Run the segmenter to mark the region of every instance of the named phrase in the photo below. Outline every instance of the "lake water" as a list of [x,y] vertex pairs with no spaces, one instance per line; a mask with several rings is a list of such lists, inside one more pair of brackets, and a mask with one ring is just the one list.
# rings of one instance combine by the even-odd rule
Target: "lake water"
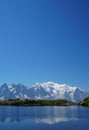
[[0,130],[89,130],[89,108],[85,107],[77,106],[59,107],[18,107],[10,106],[12,107],[6,106],[0,106]]

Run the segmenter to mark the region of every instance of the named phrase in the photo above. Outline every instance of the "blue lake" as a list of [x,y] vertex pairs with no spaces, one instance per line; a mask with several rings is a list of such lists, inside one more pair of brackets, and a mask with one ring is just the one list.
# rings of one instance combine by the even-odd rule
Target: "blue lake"
[[34,130],[89,130],[89,108],[85,107],[77,106],[59,107],[18,107],[10,106],[12,107],[6,106],[0,106],[0,130]]

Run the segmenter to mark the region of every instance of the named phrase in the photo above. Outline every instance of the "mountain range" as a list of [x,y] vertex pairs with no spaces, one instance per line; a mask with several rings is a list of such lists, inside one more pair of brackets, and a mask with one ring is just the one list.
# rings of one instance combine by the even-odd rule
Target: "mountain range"
[[89,96],[89,92],[83,90],[77,87],[73,87],[65,84],[60,84],[52,82],[46,82],[42,83],[36,83],[32,85],[28,86],[24,85],[20,83],[16,85],[17,84],[13,84],[7,85],[6,83],[0,86],[0,100],[17,99],[15,98],[24,99],[33,99],[48,100],[52,100],[63,99],[75,102],[79,102],[83,100],[85,98]]

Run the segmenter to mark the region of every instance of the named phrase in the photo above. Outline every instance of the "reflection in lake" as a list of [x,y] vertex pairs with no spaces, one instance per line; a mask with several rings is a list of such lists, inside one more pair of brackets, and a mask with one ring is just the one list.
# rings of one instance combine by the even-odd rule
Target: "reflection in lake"
[[59,130],[60,127],[60,130],[75,130],[76,127],[76,130],[82,129],[80,130],[89,130],[89,108],[78,106],[59,107],[23,107],[5,106],[1,106],[0,109],[0,130],[7,130],[11,129],[15,130],[19,130],[19,129],[23,130],[27,129],[26,130],[32,129],[30,130],[36,130],[34,129],[41,130]]

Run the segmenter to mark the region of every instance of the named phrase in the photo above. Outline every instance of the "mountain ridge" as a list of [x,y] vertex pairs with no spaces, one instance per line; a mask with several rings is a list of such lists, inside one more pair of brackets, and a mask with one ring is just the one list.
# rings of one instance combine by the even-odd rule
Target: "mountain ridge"
[[17,98],[22,99],[30,99],[51,100],[63,99],[75,102],[79,102],[83,100],[83,99],[88,97],[89,96],[89,92],[87,92],[77,87],[75,87],[65,84],[60,84],[49,81],[50,82],[36,83],[32,85],[29,85],[29,86],[21,84],[22,83],[16,84],[11,84],[9,85],[5,83],[4,84],[0,86],[0,100],[15,99]]

